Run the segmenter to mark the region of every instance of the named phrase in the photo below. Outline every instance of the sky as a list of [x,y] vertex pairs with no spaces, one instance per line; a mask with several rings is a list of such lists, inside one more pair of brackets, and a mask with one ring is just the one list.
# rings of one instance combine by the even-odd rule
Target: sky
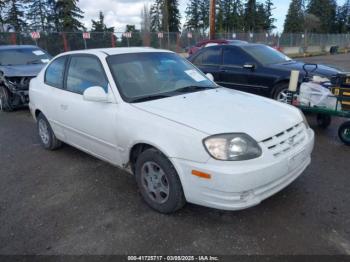
[[[103,12],[105,16],[105,23],[109,26],[114,26],[115,31],[124,32],[126,24],[132,24],[136,25],[136,28],[140,28],[140,24],[141,20],[140,15],[144,3],[151,5],[154,2],[151,0],[79,0],[79,6],[84,12],[84,17],[83,22],[87,28],[91,28],[91,19],[97,20],[99,11]],[[289,6],[290,0],[273,0],[274,6],[273,15],[276,20],[275,24],[278,32],[282,32],[285,17]],[[181,21],[183,26],[185,20],[185,12],[188,0],[179,0],[179,8],[182,16]],[[342,4],[345,0],[338,0],[338,4]]]

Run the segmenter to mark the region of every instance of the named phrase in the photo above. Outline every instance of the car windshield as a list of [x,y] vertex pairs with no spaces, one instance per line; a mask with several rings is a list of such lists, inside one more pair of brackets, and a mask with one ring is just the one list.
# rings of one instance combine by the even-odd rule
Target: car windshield
[[51,57],[46,53],[40,49],[36,48],[15,48],[11,49],[1,49],[0,52],[0,65],[17,65],[38,64],[43,64],[48,63]]
[[292,59],[280,52],[268,46],[262,45],[248,45],[243,47],[243,49],[262,64],[272,64],[283,63],[287,62],[292,61]]
[[114,55],[108,57],[107,60],[112,73],[123,99],[129,102],[140,102],[148,100],[163,98],[191,92],[196,92],[216,88],[216,84],[207,79],[205,75],[187,61],[176,54],[164,52],[147,52],[143,53],[137,53]]

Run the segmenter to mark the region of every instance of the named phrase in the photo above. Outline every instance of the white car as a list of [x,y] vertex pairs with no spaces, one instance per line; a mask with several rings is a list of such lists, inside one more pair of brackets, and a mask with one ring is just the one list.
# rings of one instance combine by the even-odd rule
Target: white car
[[253,206],[284,188],[299,176],[310,163],[314,142],[314,133],[301,112],[294,107],[268,99],[218,86],[191,64],[173,52],[148,48],[112,48],[69,52],[58,55],[30,82],[30,109],[36,121],[42,145],[47,149],[56,149],[64,142],[119,167],[124,168],[135,175],[140,192],[148,205],[159,212],[170,213],[180,208],[187,202],[225,210],[237,210]]

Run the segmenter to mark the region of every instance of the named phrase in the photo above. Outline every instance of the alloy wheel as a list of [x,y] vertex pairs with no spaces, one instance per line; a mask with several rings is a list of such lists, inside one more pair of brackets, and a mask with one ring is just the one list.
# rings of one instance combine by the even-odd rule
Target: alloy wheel
[[285,103],[288,103],[289,94],[289,90],[288,89],[284,89],[282,90],[277,94],[276,99],[277,101]]
[[39,134],[41,139],[44,144],[48,144],[49,142],[50,136],[48,126],[46,122],[42,119],[40,119],[38,124],[39,130]]

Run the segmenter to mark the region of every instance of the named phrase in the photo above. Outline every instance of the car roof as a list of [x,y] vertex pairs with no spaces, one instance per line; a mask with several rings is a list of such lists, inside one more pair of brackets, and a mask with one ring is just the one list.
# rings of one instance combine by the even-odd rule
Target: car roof
[[96,55],[102,53],[109,55],[125,54],[130,53],[145,53],[149,52],[166,53],[174,53],[168,50],[149,48],[151,47],[118,47],[116,48],[105,48],[91,49],[81,50],[71,51],[60,54],[60,55],[75,54],[94,54]]
[[34,45],[0,45],[0,50],[18,49],[33,48],[38,48],[38,49],[40,48]]

